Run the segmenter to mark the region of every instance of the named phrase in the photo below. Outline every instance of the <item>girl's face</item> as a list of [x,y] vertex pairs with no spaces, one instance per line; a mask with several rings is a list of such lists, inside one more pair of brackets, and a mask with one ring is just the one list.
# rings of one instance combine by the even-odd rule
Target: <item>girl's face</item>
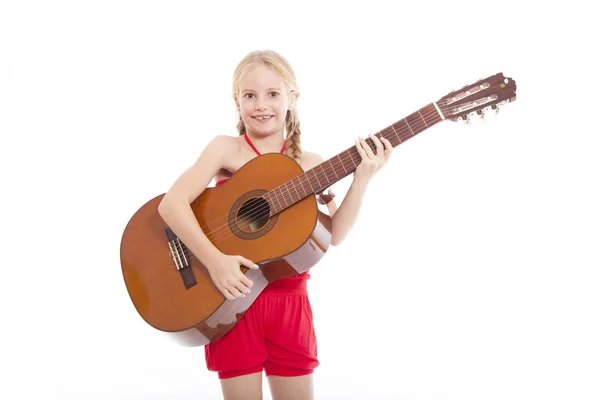
[[245,74],[240,81],[239,89],[236,101],[238,109],[245,124],[247,131],[263,136],[282,133],[285,123],[286,114],[291,105],[285,84],[286,83],[267,67],[263,65],[257,65]]

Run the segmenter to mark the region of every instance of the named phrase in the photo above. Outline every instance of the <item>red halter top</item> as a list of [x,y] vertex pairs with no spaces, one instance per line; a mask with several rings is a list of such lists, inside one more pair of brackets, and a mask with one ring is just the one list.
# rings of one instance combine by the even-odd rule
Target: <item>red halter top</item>
[[[249,138],[248,135],[245,134],[243,135],[246,141],[257,154],[258,155],[260,156],[261,154],[258,150],[253,144]],[[216,182],[216,186],[218,186],[228,180],[228,178]],[[281,150],[280,151],[281,154],[283,154],[286,148],[286,146],[285,141],[284,143]]]
[[[281,279],[277,282],[277,286],[278,285],[284,284],[285,281],[293,279],[310,279],[310,275],[307,271],[300,274]],[[246,141],[256,153],[260,156],[262,154],[258,150],[253,144],[249,138],[245,133],[244,137]],[[226,182],[230,178],[226,178],[216,182],[216,187]],[[282,148],[281,147],[280,153],[283,154],[286,148],[285,142]],[[272,282],[269,286],[274,286]]]

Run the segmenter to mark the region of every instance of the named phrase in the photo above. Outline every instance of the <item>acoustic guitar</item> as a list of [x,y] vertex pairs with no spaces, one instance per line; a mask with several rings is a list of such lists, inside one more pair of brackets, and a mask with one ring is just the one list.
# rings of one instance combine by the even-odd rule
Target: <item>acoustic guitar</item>
[[[347,149],[305,172],[291,157],[276,153],[263,154],[246,163],[223,185],[207,188],[190,205],[201,228],[213,245],[225,254],[241,255],[260,265],[258,270],[241,267],[242,272],[254,282],[251,294],[232,300],[226,299],[213,283],[208,271],[161,218],[157,210],[164,193],[148,201],[135,212],[124,229],[120,249],[120,259],[125,286],[136,310],[147,324],[169,335],[183,346],[205,345],[225,335],[239,320],[261,292],[270,282],[307,271],[318,263],[328,250],[331,237],[331,219],[318,209],[316,195],[355,171],[362,159],[355,146]],[[516,82],[498,73],[440,98],[380,131],[375,136],[386,138],[396,147],[443,120],[462,120],[516,100]],[[368,138],[367,142],[375,152],[375,144]]]

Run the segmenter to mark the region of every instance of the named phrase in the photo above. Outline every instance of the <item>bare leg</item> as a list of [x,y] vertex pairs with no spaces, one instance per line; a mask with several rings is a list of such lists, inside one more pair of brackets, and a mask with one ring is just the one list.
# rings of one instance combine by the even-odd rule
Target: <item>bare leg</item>
[[249,374],[226,379],[221,379],[221,384],[224,400],[262,400],[262,372]]
[[268,376],[269,384],[273,400],[314,400],[313,387],[313,374],[303,375],[294,377],[272,376]]

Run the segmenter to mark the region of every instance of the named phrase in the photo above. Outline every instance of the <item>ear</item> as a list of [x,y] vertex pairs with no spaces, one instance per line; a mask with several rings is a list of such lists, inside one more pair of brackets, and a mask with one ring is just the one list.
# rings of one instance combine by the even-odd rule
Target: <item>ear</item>
[[295,107],[298,96],[298,92],[297,91],[292,89],[291,91],[290,89],[289,97],[288,110],[291,110]]
[[240,109],[240,105],[239,103],[237,94],[233,96],[234,101],[235,103],[236,109],[239,113],[241,111]]

